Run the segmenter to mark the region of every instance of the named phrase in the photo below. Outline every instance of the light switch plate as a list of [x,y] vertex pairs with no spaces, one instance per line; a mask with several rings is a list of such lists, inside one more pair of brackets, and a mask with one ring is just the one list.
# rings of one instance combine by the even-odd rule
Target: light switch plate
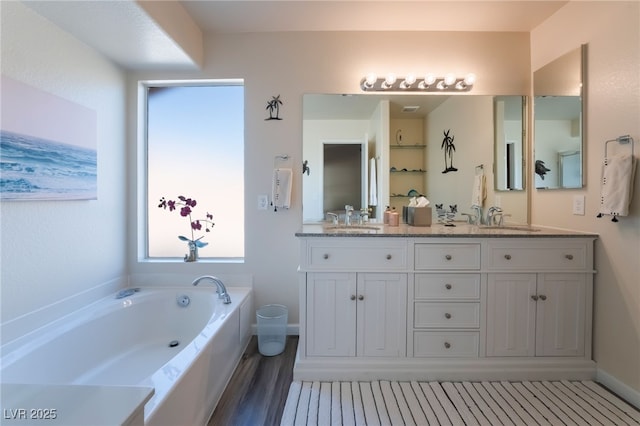
[[265,194],[260,194],[262,195],[258,195],[257,206],[259,211],[260,210],[267,210],[268,206],[268,196]]
[[585,215],[585,196],[583,195],[574,195],[573,202],[573,214],[576,215]]

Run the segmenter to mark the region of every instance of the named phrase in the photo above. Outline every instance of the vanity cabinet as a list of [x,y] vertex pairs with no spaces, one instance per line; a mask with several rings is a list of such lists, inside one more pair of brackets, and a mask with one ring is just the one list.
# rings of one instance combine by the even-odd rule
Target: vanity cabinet
[[490,274],[488,280],[487,356],[583,356],[585,352],[585,336],[586,322],[585,305],[587,297],[587,284],[585,274]]
[[511,241],[492,241],[488,243],[488,269],[492,271],[488,275],[487,320],[487,356],[566,356],[579,357],[591,352],[586,343],[587,325],[591,321],[586,309],[591,303],[592,283],[591,245],[588,241],[557,239],[551,245],[546,242],[531,241],[526,245]]
[[307,355],[312,356],[379,356],[400,357],[405,356],[406,348],[404,336],[405,332],[406,300],[406,274],[374,273],[310,273],[307,278],[306,288],[307,300]]
[[295,380],[520,380],[589,379],[595,376],[595,364],[591,359],[593,264],[593,236],[539,236],[533,237],[465,236],[427,238],[395,235],[398,230],[386,228],[383,235],[302,236],[300,272],[300,340],[294,372]]
[[480,355],[481,298],[481,243],[424,243],[414,243],[414,268],[416,272],[413,276],[413,293],[410,300],[413,310],[408,326],[410,339],[409,352],[413,357],[423,357],[476,358]]

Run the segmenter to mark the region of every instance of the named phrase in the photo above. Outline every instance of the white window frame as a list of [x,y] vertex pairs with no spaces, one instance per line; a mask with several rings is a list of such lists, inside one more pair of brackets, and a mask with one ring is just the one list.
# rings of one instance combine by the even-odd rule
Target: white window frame
[[[221,86],[227,85],[244,86],[244,79],[204,79],[190,80],[142,80],[138,82],[137,125],[137,160],[136,164],[137,182],[137,190],[134,196],[137,207],[137,233],[136,250],[138,262],[161,263],[184,263],[183,259],[177,257],[163,258],[149,256],[148,235],[149,234],[148,223],[149,204],[148,199],[148,159],[147,155],[148,149],[147,113],[148,87],[179,87],[212,85]],[[244,263],[245,257],[207,257],[198,259],[198,263],[226,263],[233,264]],[[245,237],[244,245],[246,254],[246,223],[244,223]]]

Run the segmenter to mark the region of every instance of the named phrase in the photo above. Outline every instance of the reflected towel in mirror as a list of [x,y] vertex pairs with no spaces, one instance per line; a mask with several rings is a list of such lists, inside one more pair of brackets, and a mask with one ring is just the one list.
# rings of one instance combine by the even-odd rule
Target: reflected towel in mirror
[[486,198],[486,193],[485,176],[482,172],[481,174],[476,174],[474,177],[472,192],[471,206],[477,206],[482,207],[483,203]]
[[371,206],[377,206],[377,181],[376,164],[376,160],[374,156],[370,160],[370,165],[369,169],[370,173],[369,188],[369,200],[368,204]]

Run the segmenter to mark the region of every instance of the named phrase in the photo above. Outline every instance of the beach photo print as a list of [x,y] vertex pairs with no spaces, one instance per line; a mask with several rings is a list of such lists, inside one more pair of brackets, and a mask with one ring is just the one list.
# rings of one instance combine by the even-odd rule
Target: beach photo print
[[94,110],[4,76],[2,76],[1,85],[2,104],[0,126],[0,201],[18,200],[97,200],[97,116]]

